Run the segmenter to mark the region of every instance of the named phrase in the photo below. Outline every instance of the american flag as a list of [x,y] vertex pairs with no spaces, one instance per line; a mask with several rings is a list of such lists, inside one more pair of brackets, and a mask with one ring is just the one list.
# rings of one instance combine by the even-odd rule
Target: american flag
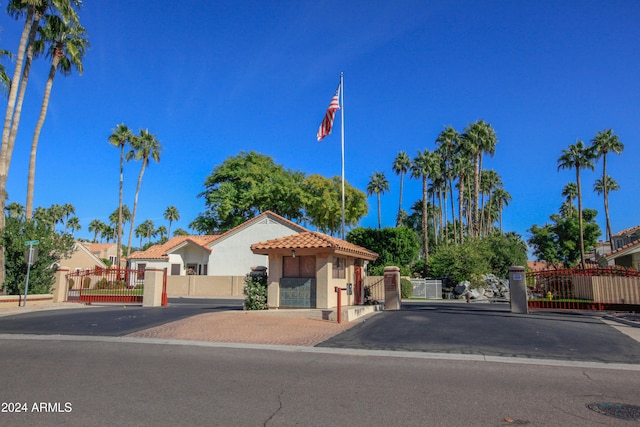
[[332,99],[317,133],[317,141],[319,142],[331,133],[336,111],[340,109],[339,101],[340,87],[340,83]]

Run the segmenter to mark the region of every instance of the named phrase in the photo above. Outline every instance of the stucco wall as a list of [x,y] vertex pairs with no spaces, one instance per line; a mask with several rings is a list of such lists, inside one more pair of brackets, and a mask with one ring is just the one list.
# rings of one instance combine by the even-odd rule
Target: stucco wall
[[250,248],[252,244],[291,235],[298,233],[291,228],[284,225],[269,218],[264,218],[263,220],[213,243],[212,247],[213,253],[209,263],[209,274],[213,274],[223,276],[243,276],[250,272],[251,267],[260,266],[267,266],[268,262],[268,256],[253,254]]
[[167,276],[167,293],[168,297],[187,296],[214,297],[243,297],[243,293],[245,276],[205,276],[192,275],[188,276]]

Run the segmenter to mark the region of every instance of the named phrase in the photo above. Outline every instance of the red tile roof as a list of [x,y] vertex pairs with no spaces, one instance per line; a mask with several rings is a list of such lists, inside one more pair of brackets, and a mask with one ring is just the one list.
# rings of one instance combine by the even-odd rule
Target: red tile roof
[[186,242],[190,242],[199,246],[200,246],[209,251],[211,250],[208,245],[221,236],[219,235],[209,235],[199,236],[176,236],[164,243],[165,244],[151,246],[147,250],[135,252],[128,257],[130,259],[162,259],[160,260],[168,259],[168,251]]
[[628,228],[614,234],[610,237],[618,237],[626,235],[631,234],[636,231],[639,231],[640,229],[640,225],[637,226]]
[[605,258],[611,258],[611,256],[620,252],[627,249],[640,244],[640,239],[636,240],[618,248],[604,255]]
[[257,243],[252,245],[251,248],[254,253],[267,254],[273,250],[284,249],[328,249],[334,252],[339,252],[353,255],[369,260],[374,260],[378,258],[378,254],[365,248],[337,238],[320,233],[311,231],[303,232],[302,233]]

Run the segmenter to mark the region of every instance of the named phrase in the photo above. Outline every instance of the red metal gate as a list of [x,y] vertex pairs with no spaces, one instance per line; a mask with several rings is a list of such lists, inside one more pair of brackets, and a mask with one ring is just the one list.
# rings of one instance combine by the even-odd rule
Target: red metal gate
[[599,268],[585,269],[577,268],[562,270],[550,270],[527,273],[526,277],[528,300],[528,307],[535,308],[573,309],[582,310],[611,310],[640,311],[640,272],[621,268]]
[[67,275],[67,301],[74,302],[95,303],[117,303],[142,304],[143,300],[144,278],[144,271],[122,268],[98,268],[91,270],[79,271]]

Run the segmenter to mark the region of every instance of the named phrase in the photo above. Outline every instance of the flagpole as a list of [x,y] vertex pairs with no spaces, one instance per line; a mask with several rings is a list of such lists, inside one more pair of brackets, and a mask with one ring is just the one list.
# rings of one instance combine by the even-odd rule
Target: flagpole
[[343,72],[341,72],[340,77],[340,86],[341,108],[341,146],[342,166],[341,170],[342,201],[342,239],[345,240],[345,147],[344,142],[345,138],[344,129],[344,93]]

